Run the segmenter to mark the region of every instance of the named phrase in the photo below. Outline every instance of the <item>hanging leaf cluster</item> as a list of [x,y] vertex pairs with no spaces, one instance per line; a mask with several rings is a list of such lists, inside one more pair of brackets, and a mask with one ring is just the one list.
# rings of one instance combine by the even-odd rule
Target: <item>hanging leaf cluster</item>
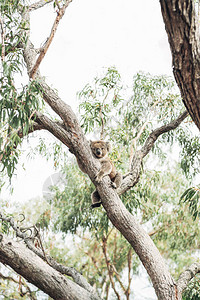
[[14,171],[16,165],[18,161],[19,153],[19,149],[16,148],[21,143],[22,139],[21,138],[27,135],[31,126],[32,122],[34,121],[35,111],[39,109],[39,93],[36,82],[32,82],[25,86],[20,93],[16,90],[13,84],[8,84],[8,77],[4,77],[0,79],[1,86],[0,95],[0,153],[1,161],[3,165],[3,169],[7,168],[6,169],[9,177],[11,177]]
[[200,215],[200,186],[195,186],[197,187],[191,187],[186,190],[182,195],[180,199],[181,202],[184,202],[188,204],[188,207],[190,212],[194,219],[194,220],[198,217],[199,219]]

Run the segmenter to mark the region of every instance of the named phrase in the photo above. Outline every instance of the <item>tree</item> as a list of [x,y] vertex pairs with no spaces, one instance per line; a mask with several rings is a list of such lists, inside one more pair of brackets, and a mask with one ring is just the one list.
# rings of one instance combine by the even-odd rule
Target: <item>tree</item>
[[[149,153],[160,136],[177,128],[188,115],[186,111],[151,132],[145,139],[141,148],[132,154],[129,172],[124,176],[122,184],[118,192],[112,189],[107,178],[97,185],[95,178],[99,165],[92,155],[89,145],[78,120],[70,106],[63,101],[51,87],[47,85],[39,71],[39,66],[51,43],[60,20],[71,1],[55,1],[54,5],[57,11],[57,15],[49,37],[42,49],[35,49],[30,40],[30,14],[33,10],[38,9],[53,0],[42,0],[30,5],[24,1],[12,0],[1,3],[1,56],[3,71],[1,79],[1,101],[0,105],[1,119],[1,150],[0,155],[1,161],[9,176],[12,176],[19,157],[19,147],[23,138],[34,131],[47,130],[67,147],[75,155],[77,159],[81,160],[90,179],[96,187],[101,198],[103,206],[109,219],[116,228],[125,238],[137,254],[147,271],[153,284],[158,299],[181,299],[181,295],[188,283],[200,270],[200,265],[196,262],[180,275],[179,279],[175,282],[167,267],[166,263],[149,235],[138,222],[134,215],[129,212],[119,197],[135,185],[140,179],[143,160]],[[34,227],[34,235],[30,238],[25,231],[16,224],[12,218],[1,215],[1,219],[12,226],[18,237],[22,238],[28,247],[18,241],[12,240],[2,233],[0,247],[0,261],[10,266],[18,273],[55,299],[99,299],[91,286],[80,273],[74,269],[60,265],[46,254],[42,246],[37,228]],[[197,125],[199,119],[197,98],[198,100],[198,61],[196,40],[191,37],[188,43],[181,43],[183,49],[188,55],[190,45],[195,46],[191,56],[179,54],[173,59],[176,63],[178,58],[183,59],[185,64],[175,65],[176,71],[181,69],[181,74],[185,81],[179,81],[183,99],[189,112]],[[180,26],[180,32],[195,33],[187,27],[194,29],[195,13],[193,1],[188,1],[186,6],[184,1],[169,2],[161,1],[161,6],[169,15],[185,16],[185,18],[175,19],[174,24]],[[30,81],[20,92],[15,86],[15,73],[20,71],[24,61]],[[57,114],[58,121],[47,115],[48,106]],[[110,82],[103,82],[105,86],[112,89]],[[75,282],[71,281],[61,274],[71,276]],[[176,35],[172,41],[179,41]],[[170,27],[169,31],[177,32]],[[103,127],[103,116],[100,123]],[[187,64],[187,58],[191,65]],[[190,18],[187,18],[186,12]]]

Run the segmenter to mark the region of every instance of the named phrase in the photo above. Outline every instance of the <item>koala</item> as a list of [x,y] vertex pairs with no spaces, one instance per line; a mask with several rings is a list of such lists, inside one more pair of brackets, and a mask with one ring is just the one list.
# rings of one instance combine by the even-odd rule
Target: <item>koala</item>
[[[108,154],[111,150],[111,146],[109,142],[107,142],[100,140],[96,140],[98,141],[90,141],[90,146],[94,157],[99,160],[101,164],[101,168],[97,174],[95,179],[98,183],[102,180],[104,176],[109,175],[109,176],[111,180],[112,187],[116,189],[120,186],[122,181],[122,177],[121,173],[117,172],[115,167],[111,160],[109,159]],[[100,207],[101,203],[102,203],[99,195],[96,189],[91,195],[92,205],[91,204],[91,208]],[[81,162],[77,158],[78,165],[82,172],[86,173],[84,168]]]
[[[111,160],[109,159],[108,154],[111,150],[111,146],[109,142],[101,141],[103,140],[99,140],[97,141],[90,141],[90,146],[94,157],[99,160],[101,164],[101,168],[97,174],[95,179],[98,183],[102,180],[104,176],[109,175],[110,179],[111,179],[112,185],[113,188],[117,188],[121,185],[122,177],[121,173],[117,172],[115,167]],[[96,189],[91,195],[92,203],[91,207],[93,208],[98,207],[101,205],[101,199]]]

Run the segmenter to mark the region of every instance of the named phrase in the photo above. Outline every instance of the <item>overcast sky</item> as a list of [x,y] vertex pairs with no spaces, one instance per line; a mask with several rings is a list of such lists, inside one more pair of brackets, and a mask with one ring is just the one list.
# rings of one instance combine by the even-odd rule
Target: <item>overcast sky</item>
[[[64,17],[61,21],[54,40],[42,64],[41,69],[42,74],[47,77],[48,82],[57,88],[61,97],[66,101],[70,103],[74,103],[76,93],[105,67],[116,66],[125,81],[129,83],[135,73],[141,70],[155,74],[171,74],[171,56],[165,31],[158,0],[79,0],[74,0],[69,6]],[[38,47],[44,42],[49,34],[52,23],[56,16],[55,12],[52,14],[52,5],[32,13],[32,29],[31,34],[34,44]]]

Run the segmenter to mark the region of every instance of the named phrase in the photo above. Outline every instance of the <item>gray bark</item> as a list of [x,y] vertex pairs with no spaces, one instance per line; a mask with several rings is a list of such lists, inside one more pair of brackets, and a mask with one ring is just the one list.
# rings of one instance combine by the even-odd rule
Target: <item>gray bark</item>
[[0,235],[0,261],[4,264],[11,266],[16,272],[26,278],[29,282],[33,284],[45,292],[54,299],[59,300],[80,300],[97,299],[94,295],[90,293],[54,269],[48,264],[30,250],[21,242],[14,241],[3,235]]

